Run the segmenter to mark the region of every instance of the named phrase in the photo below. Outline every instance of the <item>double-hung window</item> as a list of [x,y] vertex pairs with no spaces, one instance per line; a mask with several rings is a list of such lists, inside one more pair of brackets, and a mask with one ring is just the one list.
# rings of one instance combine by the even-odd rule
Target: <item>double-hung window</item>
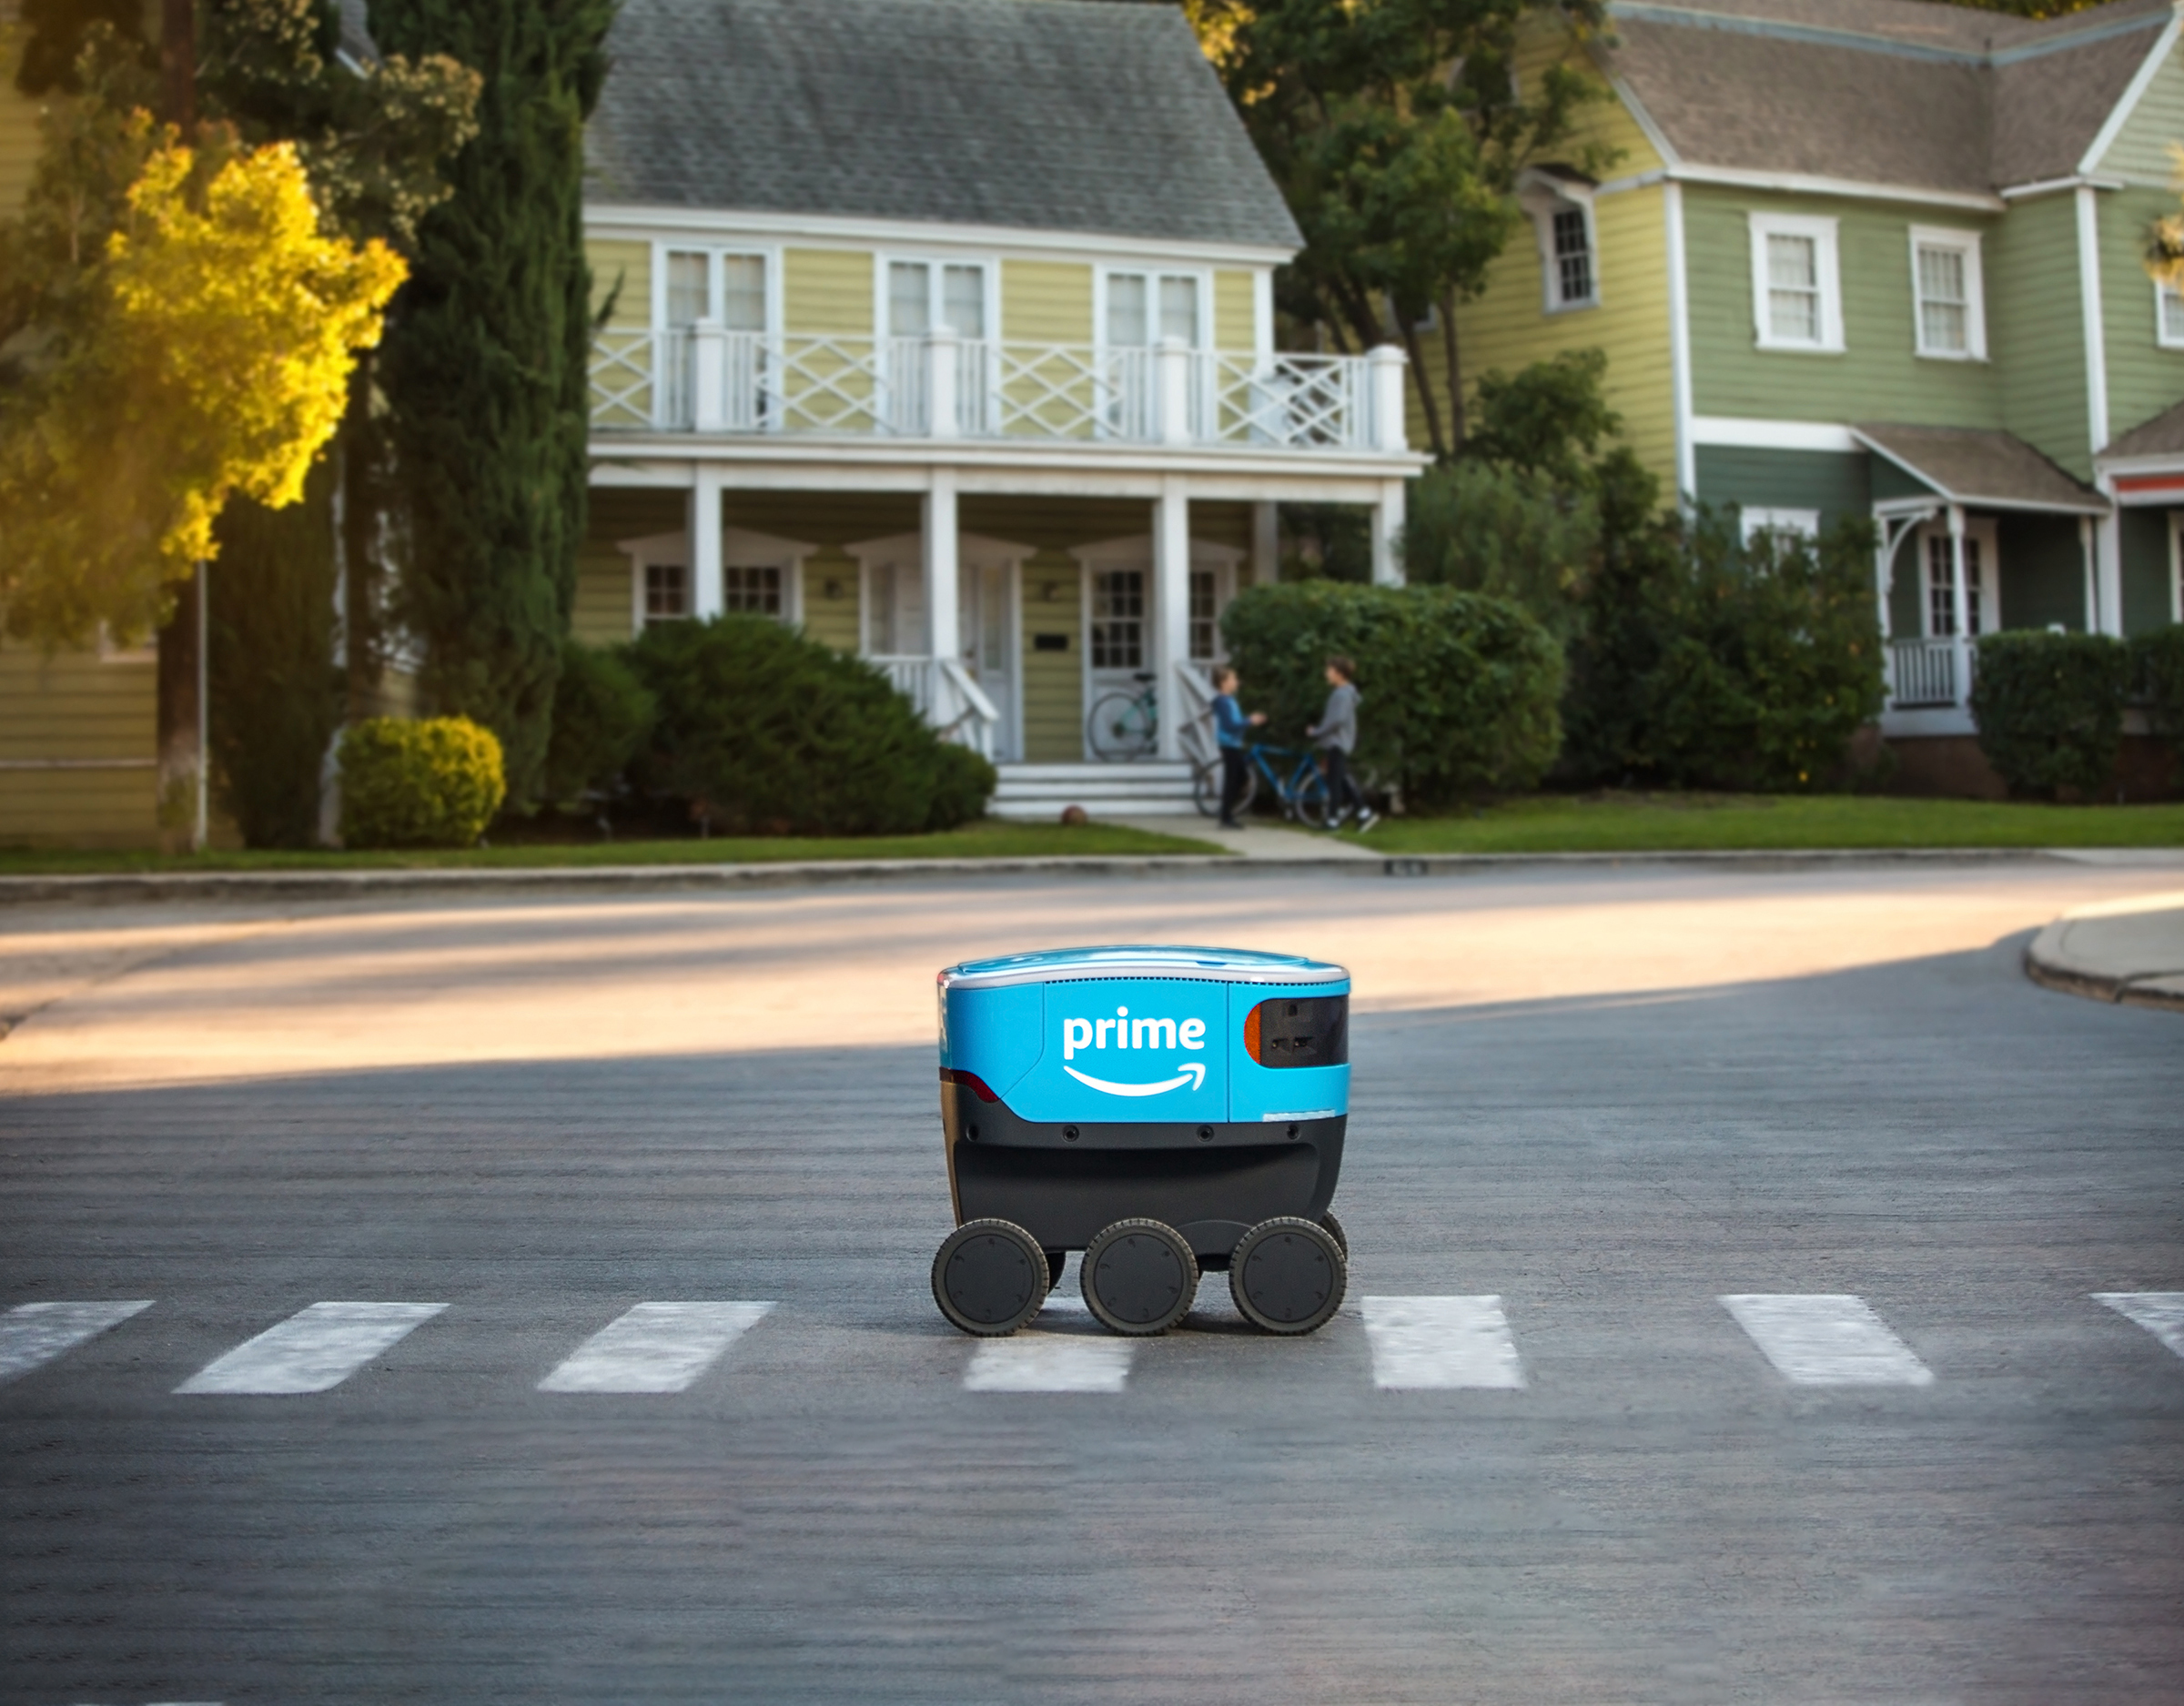
[[1980,241],[1978,233],[1956,229],[1914,227],[1910,233],[1916,353],[1923,358],[1975,361],[1986,358]]
[[980,263],[938,263],[917,260],[895,260],[888,263],[887,295],[889,336],[899,338],[916,338],[944,327],[965,340],[983,340],[987,335],[986,268]]
[[1111,272],[1106,275],[1105,343],[1111,348],[1147,348],[1174,338],[1191,349],[1200,346],[1201,318],[1199,279],[1194,275]]
[[1749,216],[1755,341],[1762,349],[1834,353],[1845,348],[1835,218],[1754,213]]
[[2166,348],[2184,348],[2184,293],[2172,284],[2159,283],[2155,286],[2157,316],[2156,326],[2158,345]]
[[707,250],[668,249],[664,257],[663,324],[670,329],[689,330],[702,321],[714,321],[729,331],[760,333],[767,328],[766,263],[763,256]]
[[1146,573],[1138,570],[1099,570],[1094,574],[1090,632],[1092,667],[1097,670],[1143,668]]
[[1543,312],[1550,315],[1599,306],[1598,253],[1592,199],[1596,187],[1592,179],[1565,165],[1548,165],[1528,168],[1518,176],[1518,200],[1533,225],[1541,257]]

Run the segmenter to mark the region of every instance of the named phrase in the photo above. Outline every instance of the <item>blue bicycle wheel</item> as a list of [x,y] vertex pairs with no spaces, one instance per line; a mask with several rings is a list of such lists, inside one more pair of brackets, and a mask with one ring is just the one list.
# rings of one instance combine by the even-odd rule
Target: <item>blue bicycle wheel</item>
[[1293,794],[1296,814],[1300,821],[1316,829],[1325,827],[1330,809],[1330,793],[1324,775],[1315,763],[1302,770],[1301,781],[1296,784]]

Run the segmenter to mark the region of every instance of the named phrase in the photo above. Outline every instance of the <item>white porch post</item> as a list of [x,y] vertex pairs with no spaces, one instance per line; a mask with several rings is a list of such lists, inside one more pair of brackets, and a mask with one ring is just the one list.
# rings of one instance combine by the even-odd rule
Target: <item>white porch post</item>
[[[2120,638],[2123,632],[2122,621],[2120,528],[2119,510],[2112,507],[2108,514],[2095,522],[2098,598],[2099,626],[2096,631]],[[2113,491],[2107,495],[2114,503]]]
[[1884,644],[1884,660],[1886,656],[1886,643],[1891,637],[1892,624],[1890,609],[1894,556],[1903,536],[1902,530],[1892,530],[1887,518],[1882,517],[1879,521],[1876,549],[1876,583],[1879,635]]
[[1158,755],[1170,761],[1181,757],[1180,732],[1189,708],[1177,679],[1177,671],[1188,665],[1190,555],[1188,487],[1181,476],[1167,476],[1154,507],[1152,612],[1156,637],[1154,662],[1159,710]]
[[935,670],[939,660],[959,658],[959,544],[956,469],[938,467],[932,471],[929,487],[923,502],[923,560],[929,644]]
[[1371,515],[1371,552],[1372,580],[1377,586],[1401,586],[1407,581],[1400,549],[1400,538],[1406,520],[1406,483],[1400,479],[1382,482],[1380,497],[1373,506]]
[[1180,338],[1168,337],[1161,338],[1155,354],[1159,417],[1158,430],[1160,440],[1171,446],[1189,443],[1193,437],[1190,415],[1190,352]]
[[1952,621],[1954,635],[1953,687],[1956,704],[1962,705],[1969,702],[1971,641],[1968,631],[1969,606],[1965,543],[1965,514],[1962,506],[1951,504],[1947,510],[1952,567]]
[[2097,554],[2094,520],[2088,516],[2080,516],[2078,523],[2083,574],[2083,631],[2089,635],[2099,631],[2099,607],[2097,580]]
[[1274,502],[1259,501],[1252,505],[1251,528],[1250,584],[1272,585],[1279,578],[1278,507]]
[[1405,393],[1406,358],[1400,348],[1391,344],[1376,345],[1366,356],[1370,382],[1369,447],[1386,451],[1401,451],[1407,449],[1407,400]]
[[691,500],[690,530],[693,615],[701,620],[722,615],[724,606],[723,561],[722,471],[717,465],[700,464],[696,471]]
[[961,437],[960,407],[957,392],[959,339],[952,329],[943,327],[928,334],[925,348],[926,366],[927,433],[935,439],[951,439]]

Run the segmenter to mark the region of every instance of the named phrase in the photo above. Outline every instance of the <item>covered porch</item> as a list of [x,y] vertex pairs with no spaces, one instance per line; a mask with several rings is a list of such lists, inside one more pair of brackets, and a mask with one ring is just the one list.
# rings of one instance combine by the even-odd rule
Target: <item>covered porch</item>
[[1969,707],[1979,636],[2007,628],[2118,632],[2118,597],[2102,540],[2113,510],[2109,500],[2011,435],[1997,431],[1876,425],[1853,429],[1872,455],[1872,510],[1877,532],[1876,582],[1886,694],[1881,730],[1890,738],[1971,736],[1976,732]]

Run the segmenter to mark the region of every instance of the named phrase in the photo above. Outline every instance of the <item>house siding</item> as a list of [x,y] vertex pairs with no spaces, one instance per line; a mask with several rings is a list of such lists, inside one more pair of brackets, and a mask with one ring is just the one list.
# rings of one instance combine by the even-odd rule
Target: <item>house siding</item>
[[2141,98],[2095,168],[2100,175],[2126,177],[2151,186],[2167,186],[2177,171],[2169,149],[2184,138],[2184,56],[2174,45],[2143,92]]
[[[1083,574],[1077,562],[1061,550],[1048,547],[1029,557],[1023,567],[1021,655],[1023,743],[1027,762],[1075,762],[1084,759],[1083,641],[1082,623]],[[1064,650],[1042,651],[1036,646],[1038,634],[1063,636]]]
[[1845,519],[1867,518],[1873,501],[1869,457],[1865,454],[1815,452],[1701,445],[1695,449],[1698,497],[1703,503],[1715,506],[1818,509],[1824,528]]
[[2166,625],[2172,621],[2169,528],[2167,511],[2151,509],[2128,509],[2119,511],[2122,624],[2126,635],[2137,635]]
[[1997,563],[2002,624],[2008,629],[2042,629],[2056,623],[2073,632],[2084,631],[2084,555],[2077,517],[2004,513],[1997,517]]
[[1994,228],[1985,249],[1989,340],[2002,380],[2002,425],[2079,478],[2091,479],[2091,459],[2075,203],[2066,192],[2017,203]]
[[106,662],[95,651],[64,651],[49,656],[32,646],[0,645],[0,761],[121,760],[141,766],[125,769],[59,770],[0,768],[0,845],[149,846],[157,841],[155,773],[148,762],[156,752],[156,666],[148,661]]
[[870,251],[801,248],[790,247],[783,253],[783,325],[788,333],[868,338],[874,334],[874,260]]
[[1215,348],[1226,350],[1248,351],[1256,348],[1254,275],[1247,271],[1223,269],[1213,275],[1212,334]]
[[[1684,190],[1694,409],[1701,415],[1845,422],[1911,421],[1941,426],[1991,428],[2001,425],[2000,386],[1993,362],[1919,358],[1916,352],[1909,230],[1914,224],[1977,231],[1990,230],[1993,222],[1928,209],[1848,200],[1765,196],[1688,185]],[[1754,212],[1831,217],[1837,220],[1845,349],[1833,354],[1759,349],[1755,338],[1748,217]]]
[[586,538],[579,549],[571,620],[572,636],[587,644],[602,645],[624,642],[632,638],[635,622],[631,559],[617,547],[619,541],[686,530],[688,517],[687,495],[682,491],[594,488],[589,492],[589,521]]
[[612,301],[612,310],[605,324],[614,328],[644,328],[652,324],[652,246],[642,241],[592,238],[585,246],[592,278],[592,308],[595,318]]
[[841,652],[856,653],[861,646],[861,592],[858,563],[838,547],[828,546],[806,558],[802,567],[803,631],[810,637]]
[[1010,259],[1001,263],[1002,336],[1012,342],[1090,344],[1093,340],[1093,268],[1084,264]]
[[2111,439],[2174,406],[2184,394],[2184,349],[2162,348],[2158,342],[2155,288],[2141,262],[2148,225],[2175,209],[2176,198],[2166,191],[2139,188],[2098,197],[2097,204],[2103,298],[2102,302],[2108,392],[2108,427]]

